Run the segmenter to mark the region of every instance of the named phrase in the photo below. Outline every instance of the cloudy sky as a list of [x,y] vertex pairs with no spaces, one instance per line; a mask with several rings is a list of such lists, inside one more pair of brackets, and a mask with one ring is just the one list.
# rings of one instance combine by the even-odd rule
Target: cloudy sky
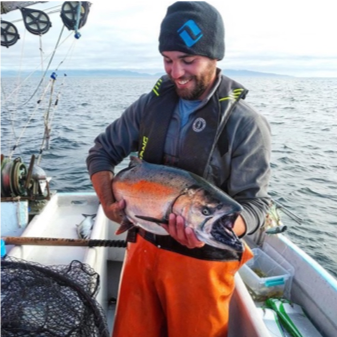
[[[281,1],[259,0],[244,0],[238,1],[220,0],[208,1],[221,12],[225,23],[225,34],[226,52],[225,59],[218,64],[222,69],[247,70],[308,77],[337,77],[337,0],[285,0]],[[93,0],[86,25],[80,30],[81,38],[76,40],[73,33],[65,29],[60,40],[61,44],[57,49],[50,69],[62,68],[69,69],[125,69],[151,73],[162,71],[162,59],[158,51],[158,41],[159,27],[168,6],[174,2],[165,0],[131,0],[97,1]],[[19,31],[20,38],[16,44],[8,48],[1,46],[1,70],[17,70],[38,69],[46,67],[62,30],[62,23],[59,13],[51,14],[52,28],[41,38],[42,62],[39,37],[25,31],[20,12],[17,10],[2,16],[2,20],[13,22]],[[50,1],[44,4],[36,5],[31,7],[45,10],[63,3]]]

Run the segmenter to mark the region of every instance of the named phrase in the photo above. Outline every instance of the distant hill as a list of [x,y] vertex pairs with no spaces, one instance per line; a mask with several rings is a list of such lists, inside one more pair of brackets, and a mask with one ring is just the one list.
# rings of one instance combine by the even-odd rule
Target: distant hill
[[95,77],[93,76],[100,77],[140,77],[157,76],[157,74],[153,75],[145,72],[144,73],[140,72],[127,70],[106,69],[104,70],[68,70],[67,73],[72,76],[88,76]]
[[[294,76],[292,76],[284,75],[272,73],[258,72],[246,70],[239,70],[223,69],[222,72],[225,75],[229,77],[285,77],[289,78]],[[164,74],[162,73],[157,73],[156,76],[158,77]]]
[[224,69],[223,72],[224,75],[231,77],[231,76],[234,77],[240,76],[241,77],[284,77],[288,78],[293,77],[295,76],[284,75],[272,73],[258,72],[246,70],[236,70]]
[[[109,77],[113,76],[118,77],[139,77],[156,76],[158,75],[153,75],[146,73],[141,73],[133,71],[123,70],[113,70],[109,69],[103,70],[84,70],[64,69],[59,71],[56,73],[60,76],[64,74],[68,76],[77,77]],[[14,77],[18,75],[17,71],[3,71],[2,69],[1,74],[2,77]],[[34,77],[43,75],[43,71],[35,71],[33,75]],[[22,71],[21,74],[30,74],[30,72],[26,71]],[[47,75],[51,75],[52,71],[49,71]]]
[[[68,69],[64,70],[59,70],[58,75],[68,74],[66,76],[79,77],[130,77],[158,77],[163,76],[164,72],[153,74],[134,71],[124,70],[109,69],[101,70],[81,70]],[[230,77],[292,77],[290,76],[271,73],[258,72],[246,70],[238,70],[224,69],[223,74]],[[1,70],[1,77],[14,77],[19,75],[16,71],[5,71]],[[33,76],[41,76],[44,72],[38,71],[33,74]],[[21,75],[24,75],[25,73],[30,74],[30,72],[21,72]],[[48,72],[48,77],[52,72],[52,71]]]

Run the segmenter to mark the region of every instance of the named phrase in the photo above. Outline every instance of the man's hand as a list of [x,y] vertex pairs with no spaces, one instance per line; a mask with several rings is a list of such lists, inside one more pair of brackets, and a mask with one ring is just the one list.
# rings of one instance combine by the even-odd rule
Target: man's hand
[[169,224],[167,225],[163,224],[163,226],[169,234],[171,236],[177,241],[181,244],[186,246],[189,248],[199,248],[204,246],[206,244],[203,242],[198,240],[193,229],[189,227],[185,226],[185,221],[183,217],[172,213],[169,216]]
[[238,216],[238,217],[235,222],[233,228],[234,233],[238,236],[243,236],[246,232],[246,225],[244,219],[243,220],[242,216]]
[[102,205],[105,215],[111,220],[120,224],[125,216],[125,212],[124,211],[126,204],[124,200],[120,200],[120,201],[112,203],[108,205],[104,206]]
[[110,220],[120,223],[125,215],[124,211],[126,204],[124,200],[116,201],[113,195],[112,189],[113,173],[109,171],[101,171],[92,175],[91,179],[93,186],[100,201],[105,214]]

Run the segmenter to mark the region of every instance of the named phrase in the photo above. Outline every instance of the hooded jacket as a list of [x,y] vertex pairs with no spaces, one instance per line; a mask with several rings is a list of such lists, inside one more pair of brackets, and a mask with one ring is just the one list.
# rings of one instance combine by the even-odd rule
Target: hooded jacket
[[[271,150],[270,129],[266,119],[251,108],[243,100],[248,92],[243,86],[219,73],[217,81],[208,96],[190,117],[184,132],[178,138],[184,146],[177,146],[176,161],[174,165],[200,175],[222,189],[242,205],[244,210],[241,214],[247,225],[247,235],[255,232],[264,222],[270,199],[267,192],[270,174],[270,154]],[[105,132],[98,136],[95,140],[95,145],[90,149],[87,164],[90,175],[100,171],[114,171],[115,166],[132,152],[137,151],[140,157],[147,161],[160,164],[168,164],[165,152],[165,142],[171,119],[174,113],[179,113],[177,106],[179,99],[170,80],[165,75],[156,84],[150,93],[143,95],[124,112],[121,117],[108,126]]]

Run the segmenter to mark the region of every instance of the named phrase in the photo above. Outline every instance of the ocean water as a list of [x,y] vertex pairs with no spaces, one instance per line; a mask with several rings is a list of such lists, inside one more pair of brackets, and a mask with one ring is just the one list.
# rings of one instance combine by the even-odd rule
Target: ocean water
[[[285,235],[328,270],[333,276],[337,277],[337,100],[335,96],[337,89],[337,79],[265,78],[254,78],[235,78],[249,90],[246,101],[269,120],[272,132],[272,147],[270,195],[302,220],[301,225],[281,211],[282,222],[289,227]],[[127,107],[142,94],[150,91],[158,78],[153,77],[141,78],[121,78],[59,77],[53,89],[54,99],[58,96],[59,100],[57,108],[53,110],[50,150],[43,150],[41,165],[51,179],[51,188],[60,191],[94,191],[86,169],[85,160],[89,149],[93,144],[94,139],[111,122],[120,116],[123,111]],[[48,109],[50,88],[46,89],[48,78],[39,88],[36,95],[29,100],[38,85],[39,79],[29,79],[21,85],[20,90],[16,90],[18,81],[13,78],[2,78],[1,119],[1,153],[7,155],[12,152],[13,158],[20,157],[28,165],[32,154],[38,155],[43,137],[43,117]],[[126,160],[119,165],[118,170],[128,164]],[[16,151],[10,151],[17,142]],[[42,103],[36,103],[40,98]]]

